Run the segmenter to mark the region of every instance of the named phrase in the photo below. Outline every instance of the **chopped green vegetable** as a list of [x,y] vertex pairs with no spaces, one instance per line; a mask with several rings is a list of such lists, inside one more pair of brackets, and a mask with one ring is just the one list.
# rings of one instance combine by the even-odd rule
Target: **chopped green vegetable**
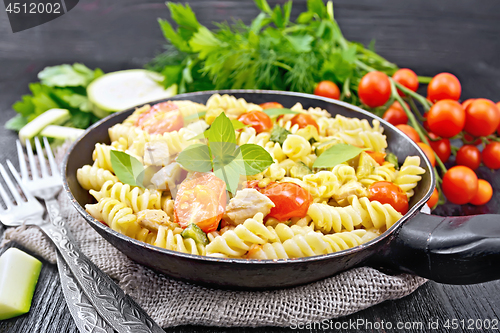
[[291,177],[302,179],[305,175],[312,174],[312,170],[306,165],[302,162],[299,161],[299,162],[290,169],[290,173]]
[[388,153],[386,156],[386,159],[388,162],[393,164],[396,170],[399,170],[399,166],[398,159],[396,155],[392,153]]
[[197,244],[206,245],[209,243],[209,242],[208,238],[205,232],[197,225],[193,223],[192,223],[182,231],[181,236],[184,238],[190,238],[194,240]]
[[8,319],[29,312],[32,300],[42,265],[42,263],[37,259],[16,248],[9,248],[4,252],[0,258],[0,320]]
[[65,140],[69,139],[70,140],[74,140],[80,136],[85,132],[83,129],[76,128],[64,126],[53,125],[49,125],[42,130],[40,134],[42,136],[55,139]]
[[272,130],[271,132],[270,141],[277,142],[281,145],[283,145],[283,143],[286,139],[289,134],[291,134],[291,132],[290,132],[286,129],[277,125],[275,125]]
[[22,143],[25,144],[26,140],[30,140],[40,133],[46,126],[51,125],[58,125],[63,123],[70,118],[70,112],[65,109],[58,109],[54,108],[47,111],[37,117],[20,129],[19,134],[19,138]]
[[368,148],[361,148],[347,144],[339,143],[332,146],[322,153],[315,161],[312,168],[330,168],[347,161],[357,156]]

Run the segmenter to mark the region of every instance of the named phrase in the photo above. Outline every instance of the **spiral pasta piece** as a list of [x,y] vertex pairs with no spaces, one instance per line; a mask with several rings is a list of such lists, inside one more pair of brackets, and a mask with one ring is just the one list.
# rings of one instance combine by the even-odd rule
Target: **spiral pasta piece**
[[371,201],[366,197],[359,198],[353,195],[348,198],[348,200],[352,207],[361,217],[363,226],[368,229],[373,227],[379,229],[388,229],[403,216],[389,204],[383,204],[375,200]]
[[184,253],[199,255],[205,255],[206,253],[204,245],[197,243],[191,238],[183,238],[179,233],[164,226],[159,226],[157,234],[152,243],[152,245],[167,249]]
[[270,133],[266,132],[264,132],[257,134],[255,129],[252,127],[246,127],[237,132],[237,144],[240,146],[244,144],[255,144],[259,145],[263,147],[269,142],[270,138]]
[[316,228],[324,232],[340,232],[344,229],[348,231],[354,230],[354,227],[360,225],[362,221],[360,214],[354,210],[352,206],[340,207],[336,207],[321,203],[314,203],[310,205],[306,215],[310,216]]
[[425,169],[420,166],[420,157],[416,156],[408,156],[405,160],[399,171],[397,173],[394,183],[400,186],[403,191],[407,194],[408,198],[411,198],[414,194],[413,190],[421,179],[421,175],[425,173]]
[[161,193],[155,190],[143,189],[118,182],[110,181],[106,181],[103,185],[100,191],[90,190],[90,194],[98,201],[104,198],[111,198],[116,199],[124,203],[129,207],[132,208],[134,213],[148,209],[161,209]]
[[110,171],[113,172],[113,169],[111,164],[110,153],[111,150],[115,150],[117,149],[113,147],[105,144],[97,143],[96,142],[95,147],[95,148],[92,154],[92,157],[94,161],[94,165],[97,167],[105,169]]
[[134,215],[132,209],[116,199],[110,198],[103,198],[97,202],[99,203],[84,205],[88,213],[98,220],[105,223],[114,230],[123,234],[128,235],[128,228],[137,226],[136,219],[137,221],[136,215]]
[[331,197],[337,192],[341,185],[341,183],[338,179],[335,173],[331,171],[323,171],[318,172],[314,174],[305,175],[303,178],[306,187],[314,197],[322,198],[326,199]]
[[289,158],[293,159],[297,159],[308,156],[311,152],[311,145],[307,140],[300,136],[291,134],[287,136],[287,137],[283,143],[283,151]]
[[271,240],[277,240],[277,236],[272,227],[266,227],[263,223],[263,213],[258,213],[252,218],[248,219],[242,224],[236,226],[234,230],[228,230],[220,236],[215,237],[206,247],[206,254],[209,256],[216,254],[220,254],[231,257],[240,257],[247,252],[252,244],[264,244]]
[[396,177],[396,172],[393,164],[386,161],[383,165],[374,167],[372,172],[366,176],[358,178],[359,182],[366,187],[368,187],[376,182],[383,181],[393,182]]
[[77,170],[77,179],[79,183],[84,189],[89,190],[100,190],[106,181],[117,182],[118,178],[108,170],[95,166],[85,165]]

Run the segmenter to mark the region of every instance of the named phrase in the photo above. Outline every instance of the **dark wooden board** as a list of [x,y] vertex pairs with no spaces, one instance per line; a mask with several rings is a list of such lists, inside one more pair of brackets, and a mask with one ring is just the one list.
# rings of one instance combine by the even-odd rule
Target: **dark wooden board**
[[[421,1],[371,0],[349,1],[334,1],[336,17],[346,37],[367,44],[375,38],[377,52],[402,67],[408,67],[423,75],[432,75],[446,70],[457,75],[462,82],[463,98],[484,97],[500,101],[500,44],[496,41],[500,35],[500,2],[493,0],[474,1],[460,0]],[[28,91],[28,83],[36,80],[36,74],[46,66],[69,62],[82,62],[91,67],[100,67],[106,71],[140,67],[163,49],[164,40],[156,22],[157,17],[168,18],[168,11],[162,1],[119,0],[82,0],[71,12],[42,26],[14,34],[10,30],[5,12],[0,11],[0,119],[2,124],[15,114],[9,107]],[[354,321],[403,323],[421,322],[425,325],[438,319],[441,325],[435,332],[474,332],[467,329],[452,330],[441,326],[447,320],[500,319],[500,281],[469,286],[452,286],[429,282],[407,297],[399,300],[389,301],[333,322],[340,323]],[[0,321],[0,332],[77,332],[64,302],[55,266],[45,262],[30,313],[15,319]],[[213,1],[191,0],[189,2],[203,24],[211,26],[211,22],[225,20],[232,17],[248,22],[259,13],[251,0]],[[500,213],[500,196],[496,195],[493,202],[485,207],[445,205],[437,213],[455,215],[487,212]],[[170,332],[284,332],[290,329],[272,328],[215,328],[184,326],[166,330]],[[0,128],[0,163],[7,158],[16,160],[14,142],[17,135]],[[500,177],[483,168],[480,175],[495,182],[495,189],[500,191]],[[307,8],[305,1],[295,0],[293,16]],[[415,327],[403,330],[409,332],[429,331]],[[361,329],[360,331],[377,332],[382,330]],[[285,1],[268,1],[273,4]]]

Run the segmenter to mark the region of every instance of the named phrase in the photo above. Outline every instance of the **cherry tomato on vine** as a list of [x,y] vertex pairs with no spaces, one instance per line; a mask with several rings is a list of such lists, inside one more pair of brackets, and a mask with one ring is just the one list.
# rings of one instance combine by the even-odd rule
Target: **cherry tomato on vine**
[[391,87],[389,77],[385,73],[377,71],[366,73],[363,77],[359,83],[358,88],[358,94],[361,101],[366,105],[372,108],[384,105],[389,99],[391,95]]
[[479,166],[481,162],[481,154],[479,150],[476,146],[472,145],[463,145],[458,151],[456,157],[455,164],[466,166],[475,171]]
[[382,165],[385,161],[386,154],[381,152],[365,151],[371,157],[380,165]]
[[277,102],[267,102],[260,104],[260,106],[263,109],[280,108],[284,108],[283,105]]
[[149,111],[144,113],[136,120],[135,125],[136,126],[146,131],[150,134],[161,134],[168,132],[176,131],[183,127],[184,123],[184,120],[178,106],[171,102],[162,102],[152,106]]
[[339,99],[340,97],[340,91],[338,87],[334,82],[326,80],[319,82],[315,88],[314,93],[316,95],[330,98],[335,99]]
[[478,189],[476,194],[470,201],[471,204],[478,205],[483,205],[490,201],[491,197],[492,199],[493,191],[491,184],[485,180],[479,178],[478,183]]
[[408,198],[405,192],[397,185],[391,182],[383,181],[373,183],[368,190],[368,197],[370,201],[377,201],[383,204],[390,204],[393,208],[399,212],[404,215],[408,212],[409,205],[408,202]]
[[395,126],[415,142],[419,142],[421,141],[417,131],[412,127],[408,125],[404,124],[400,124],[400,125]]
[[465,110],[475,99],[473,98],[469,98],[471,99],[468,99],[462,102],[461,104],[464,109]]
[[305,114],[301,113],[296,115],[291,119],[291,124],[293,125],[297,124],[300,128],[304,128],[308,125],[313,125],[319,132],[319,126],[312,116],[308,114]]
[[[407,88],[415,92],[417,91],[419,85],[418,78],[416,74],[413,70],[407,68],[403,68],[398,70],[393,74],[392,78],[397,82]],[[405,96],[405,94],[398,90],[399,95],[401,96]]]
[[428,94],[427,98],[432,102],[434,102],[446,99],[450,99],[456,101],[460,100],[461,90],[461,85],[457,77],[452,74],[448,73],[440,73],[435,76],[431,81],[428,86]]
[[282,183],[272,183],[260,191],[269,198],[275,205],[267,216],[273,217],[281,221],[285,221],[293,217],[302,217],[306,216],[309,207],[313,200],[313,199],[309,192],[298,185],[293,183],[284,182]]
[[226,183],[211,173],[203,173],[195,172],[190,177],[185,179],[180,185],[175,199],[174,208],[174,219],[182,228],[186,228],[189,224],[194,223],[198,225],[204,232],[208,233],[216,230],[225,211],[226,203]]
[[[441,139],[437,141],[435,141],[429,140],[430,147],[431,147],[439,158],[444,163],[448,160],[451,154],[451,145],[449,139],[444,138],[446,139]],[[439,137],[433,133],[428,133],[430,138],[432,139],[436,139]]]
[[383,115],[383,119],[395,126],[398,125],[403,124],[407,124],[408,120],[408,117],[403,109],[401,105],[398,101],[395,101],[385,112]]
[[252,111],[243,114],[237,119],[241,122],[247,125],[249,125],[255,129],[257,133],[259,133],[271,130],[273,126],[271,118],[265,113],[261,111]]
[[449,138],[454,136],[461,132],[465,125],[465,118],[466,120],[465,111],[459,102],[447,99],[445,100],[441,100],[432,106],[427,115],[427,121],[430,131],[443,138]]
[[494,141],[486,145],[482,152],[482,156],[483,162],[488,168],[495,169],[499,169],[500,167],[500,142],[498,142]]
[[417,144],[424,152],[427,157],[431,163],[432,166],[434,167],[436,164],[436,160],[435,158],[433,149],[428,145],[422,142],[418,142]]
[[479,98],[470,103],[465,110],[466,118],[464,129],[466,132],[474,136],[487,136],[495,132],[500,123],[500,111],[496,105],[490,100]]
[[439,200],[439,194],[437,189],[435,187],[431,196],[427,202],[427,204],[431,210],[434,206],[435,207]]
[[443,177],[442,188],[444,194],[451,203],[458,204],[466,204],[476,195],[478,186],[478,178],[473,170],[465,166],[454,166],[447,171]]

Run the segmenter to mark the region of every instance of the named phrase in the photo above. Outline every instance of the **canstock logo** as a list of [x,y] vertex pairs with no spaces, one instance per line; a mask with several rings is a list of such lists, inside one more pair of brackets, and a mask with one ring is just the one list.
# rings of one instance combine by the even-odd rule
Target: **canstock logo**
[[25,30],[45,23],[65,14],[75,7],[79,0],[4,0],[5,7],[13,33]]

